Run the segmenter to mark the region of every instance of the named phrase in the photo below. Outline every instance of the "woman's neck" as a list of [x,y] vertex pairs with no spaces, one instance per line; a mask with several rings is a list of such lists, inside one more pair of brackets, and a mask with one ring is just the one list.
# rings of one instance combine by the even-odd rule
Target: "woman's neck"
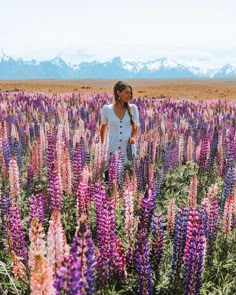
[[126,108],[126,107],[125,103],[120,101],[117,101],[113,104],[118,108],[122,109]]

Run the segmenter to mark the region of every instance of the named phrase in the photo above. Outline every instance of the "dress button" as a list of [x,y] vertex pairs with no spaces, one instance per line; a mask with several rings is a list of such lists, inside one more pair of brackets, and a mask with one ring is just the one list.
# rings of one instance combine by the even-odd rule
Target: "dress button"
[[122,126],[119,127],[122,128]]
[[122,121],[119,122],[122,123]]
[[122,134],[122,132],[119,133]]
[[121,147],[118,148],[121,149]]
[[119,141],[121,142],[123,140],[120,139]]

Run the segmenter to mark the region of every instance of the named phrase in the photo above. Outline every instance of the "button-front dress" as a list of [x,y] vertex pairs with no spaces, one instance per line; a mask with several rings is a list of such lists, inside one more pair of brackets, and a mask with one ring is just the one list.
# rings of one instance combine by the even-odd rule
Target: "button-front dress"
[[[113,104],[108,105],[104,105],[102,110],[101,117],[101,124],[108,124],[108,155],[107,159],[106,168],[107,168],[110,153],[114,153],[117,151],[121,151],[124,156],[124,164],[127,160],[127,142],[131,136],[132,130],[132,126],[130,121],[130,117],[127,108],[123,119],[118,118],[114,111]],[[139,115],[137,106],[134,104],[129,104],[130,106],[133,118],[138,126],[140,125],[139,120]],[[136,149],[135,144],[132,144],[132,155],[136,156]]]

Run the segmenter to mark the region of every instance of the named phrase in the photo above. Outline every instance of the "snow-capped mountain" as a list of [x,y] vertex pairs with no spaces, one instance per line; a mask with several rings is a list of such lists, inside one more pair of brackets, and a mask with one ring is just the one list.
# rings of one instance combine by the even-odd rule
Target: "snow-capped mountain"
[[124,61],[119,57],[114,57],[111,61],[103,62],[96,61],[88,62],[84,62],[77,64],[66,63],[61,57],[55,57],[54,59],[46,61],[37,61],[35,60],[25,61],[20,58],[16,60],[8,56],[2,52],[0,52],[0,79],[69,79],[92,78],[110,79],[129,78],[229,78],[236,77],[236,67],[228,64],[218,69],[216,68],[202,68],[194,66],[190,66],[181,64],[166,58],[160,58],[146,62],[138,61]]

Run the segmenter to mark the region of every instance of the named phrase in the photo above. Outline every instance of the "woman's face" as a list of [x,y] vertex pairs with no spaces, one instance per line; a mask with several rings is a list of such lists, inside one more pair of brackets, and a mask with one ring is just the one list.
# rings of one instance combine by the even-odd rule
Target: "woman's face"
[[117,92],[120,98],[120,100],[124,102],[124,103],[128,103],[131,98],[131,92],[132,94],[131,89],[128,85],[124,90],[120,91],[118,89],[118,92]]

